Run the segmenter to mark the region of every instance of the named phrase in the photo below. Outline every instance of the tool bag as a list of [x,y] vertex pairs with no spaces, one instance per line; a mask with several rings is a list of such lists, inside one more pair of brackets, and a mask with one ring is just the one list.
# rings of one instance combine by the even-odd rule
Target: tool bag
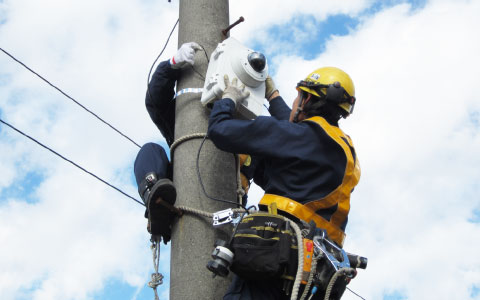
[[234,254],[234,258],[230,270],[242,278],[248,280],[262,280],[275,279],[279,278],[287,272],[291,255],[291,249],[294,235],[288,223],[282,216],[266,213],[256,213],[245,216],[238,225],[234,234],[231,247]]

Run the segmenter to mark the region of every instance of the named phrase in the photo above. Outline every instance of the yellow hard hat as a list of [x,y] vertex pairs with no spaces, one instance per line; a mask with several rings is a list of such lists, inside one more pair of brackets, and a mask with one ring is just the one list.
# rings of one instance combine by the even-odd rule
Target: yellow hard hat
[[355,90],[353,82],[348,74],[336,67],[324,67],[316,70],[309,74],[305,80],[300,81],[297,85],[297,89],[301,90],[316,96],[329,102],[333,102],[339,106],[349,114],[353,112],[353,108],[355,103]]

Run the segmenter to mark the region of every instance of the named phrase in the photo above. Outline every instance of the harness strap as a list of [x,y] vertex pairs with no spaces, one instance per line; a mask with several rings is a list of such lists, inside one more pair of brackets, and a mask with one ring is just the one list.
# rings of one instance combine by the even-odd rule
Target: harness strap
[[276,203],[278,209],[287,213],[295,217],[308,223],[313,220],[317,226],[326,230],[329,238],[335,242],[342,248],[346,236],[344,232],[337,226],[329,222],[317,214],[313,210],[306,206],[300,203],[285,197],[280,196],[272,194],[265,194],[260,201],[258,205],[263,205],[267,206],[272,203]]

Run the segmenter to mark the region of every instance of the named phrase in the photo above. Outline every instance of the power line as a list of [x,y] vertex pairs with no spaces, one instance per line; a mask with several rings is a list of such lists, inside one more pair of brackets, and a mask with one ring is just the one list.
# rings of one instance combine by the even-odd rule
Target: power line
[[67,94],[62,90],[50,82],[46,79],[30,68],[25,64],[2,48],[0,46],[0,50],[15,61],[34,74],[52,87],[58,91],[66,97],[71,100],[75,103],[94,116],[99,120],[108,126],[119,134],[127,139],[138,147],[141,148],[141,146],[113,126],[109,123],[104,120],[96,114],[87,108],[72,97]]
[[355,295],[360,298],[364,300],[366,299],[364,298],[358,294],[348,287],[347,288],[348,290]]
[[32,137],[26,134],[12,125],[0,119],[0,122],[4,124],[17,132],[31,140],[46,149],[68,162],[90,175],[119,192],[123,194],[125,196],[144,206],[145,206],[144,203],[143,203],[124,192],[118,188],[99,177],[91,172],[90,172],[74,162],[68,159],[52,149],[38,141]]

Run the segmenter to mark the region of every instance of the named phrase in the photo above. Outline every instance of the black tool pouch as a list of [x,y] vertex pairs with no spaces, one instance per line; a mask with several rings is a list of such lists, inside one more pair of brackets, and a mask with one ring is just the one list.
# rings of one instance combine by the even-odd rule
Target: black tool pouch
[[232,249],[234,253],[234,259],[230,268],[232,272],[244,279],[251,280],[264,280],[280,278],[285,272],[288,267],[293,235],[288,223],[282,216],[265,213],[257,213],[245,216],[238,226],[234,235],[232,243]]

